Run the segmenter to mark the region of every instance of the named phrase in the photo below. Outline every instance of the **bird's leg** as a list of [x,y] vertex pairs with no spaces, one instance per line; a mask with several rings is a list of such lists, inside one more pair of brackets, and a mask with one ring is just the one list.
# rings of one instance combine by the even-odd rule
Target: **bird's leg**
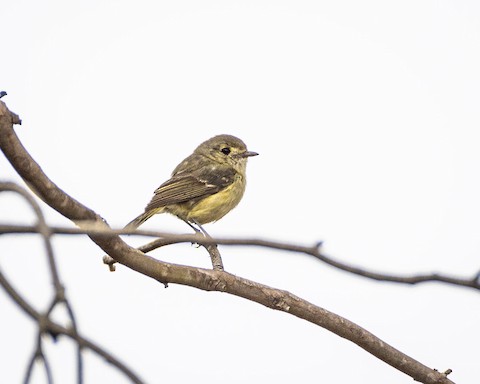
[[195,222],[196,226],[197,225],[199,229],[205,237],[210,238],[212,237],[208,234],[208,233],[199,223]]
[[[191,227],[195,232],[195,234],[200,234],[204,235],[201,230],[196,227],[192,224],[186,220],[182,219],[185,223]],[[196,243],[197,242],[192,242],[191,244],[196,247],[200,247],[200,244]]]
[[211,238],[211,237],[208,233],[203,227],[202,225],[195,221],[192,222],[198,227],[196,227],[191,223],[187,221],[184,221],[197,233],[201,233],[206,237]]
[[[182,219],[185,223],[191,227],[195,232],[196,233],[204,233],[200,229],[194,226],[194,225],[187,221]],[[200,225],[199,227],[203,229]]]
[[[220,253],[216,244],[207,244],[209,245],[204,245],[204,246],[210,255],[212,263],[213,269],[223,271],[224,269],[223,264]],[[194,224],[198,226],[199,229],[194,228],[191,224],[192,229],[193,227],[196,231],[200,231],[207,239],[211,239],[211,237],[208,233],[202,226],[202,225],[195,221],[193,221]]]

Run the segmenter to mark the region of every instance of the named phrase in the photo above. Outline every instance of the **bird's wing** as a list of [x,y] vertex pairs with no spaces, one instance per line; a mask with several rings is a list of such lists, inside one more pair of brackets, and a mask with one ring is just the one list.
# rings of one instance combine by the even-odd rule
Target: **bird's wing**
[[233,168],[216,164],[214,165],[207,165],[194,172],[182,173],[175,175],[156,189],[152,199],[145,209],[145,211],[194,200],[199,200],[205,197],[216,193],[233,183],[236,172]]

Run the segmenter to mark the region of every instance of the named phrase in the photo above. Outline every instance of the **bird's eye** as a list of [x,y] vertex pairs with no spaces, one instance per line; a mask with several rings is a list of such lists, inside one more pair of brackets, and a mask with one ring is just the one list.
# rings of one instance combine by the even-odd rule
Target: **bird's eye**
[[226,155],[230,154],[231,150],[230,148],[226,147],[225,147],[221,149],[221,152]]

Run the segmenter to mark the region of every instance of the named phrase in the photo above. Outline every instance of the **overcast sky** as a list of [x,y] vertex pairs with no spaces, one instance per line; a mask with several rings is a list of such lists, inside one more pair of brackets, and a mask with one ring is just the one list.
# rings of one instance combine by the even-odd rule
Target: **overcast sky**
[[[205,226],[213,236],[267,238],[307,245],[324,240],[326,253],[342,261],[381,272],[410,274],[433,272],[471,277],[480,269],[480,140],[480,4],[476,1],[87,1],[76,2],[54,1],[3,1],[0,88],[9,94],[2,100],[24,120],[16,129],[22,141],[50,178],[68,193],[101,215],[113,226],[120,227],[142,212],[156,187],[168,178],[173,168],[201,142],[221,132],[236,135],[261,156],[249,159],[247,192],[241,204],[221,221]],[[78,317],[80,331],[120,357],[148,383],[273,383],[310,382],[411,383],[411,379],[346,341],[314,325],[236,297],[173,285],[166,289],[154,281],[120,266],[113,274],[101,263],[102,251],[85,237],[57,237],[53,240],[61,275]],[[450,378],[458,383],[478,382],[479,292],[432,283],[414,287],[374,282],[342,273],[305,256],[261,249],[224,247],[220,248],[228,272],[291,292],[355,322],[417,360],[437,370],[454,369]],[[33,236],[1,236],[0,268],[39,309],[46,308],[52,294],[40,240]],[[0,382],[20,383],[35,341],[35,326],[2,291],[0,295]],[[185,244],[154,251],[153,255],[162,260],[208,268],[211,263],[205,250]],[[48,348],[57,382],[73,382],[74,352],[64,339]],[[0,196],[0,222],[32,223],[31,211],[20,198],[7,194]],[[86,383],[129,382],[88,352],[85,371]],[[190,229],[173,216],[158,215],[143,227],[184,234]],[[0,156],[0,179],[21,182],[4,157]],[[42,203],[49,224],[72,225]],[[126,241],[138,246],[147,240],[130,236]],[[33,383],[45,383],[40,369]]]

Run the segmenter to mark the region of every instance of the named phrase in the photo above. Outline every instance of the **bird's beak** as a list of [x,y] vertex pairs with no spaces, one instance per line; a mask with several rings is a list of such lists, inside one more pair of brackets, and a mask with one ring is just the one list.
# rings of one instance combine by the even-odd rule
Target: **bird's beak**
[[251,151],[246,151],[241,154],[241,157],[245,158],[259,155],[258,153]]

